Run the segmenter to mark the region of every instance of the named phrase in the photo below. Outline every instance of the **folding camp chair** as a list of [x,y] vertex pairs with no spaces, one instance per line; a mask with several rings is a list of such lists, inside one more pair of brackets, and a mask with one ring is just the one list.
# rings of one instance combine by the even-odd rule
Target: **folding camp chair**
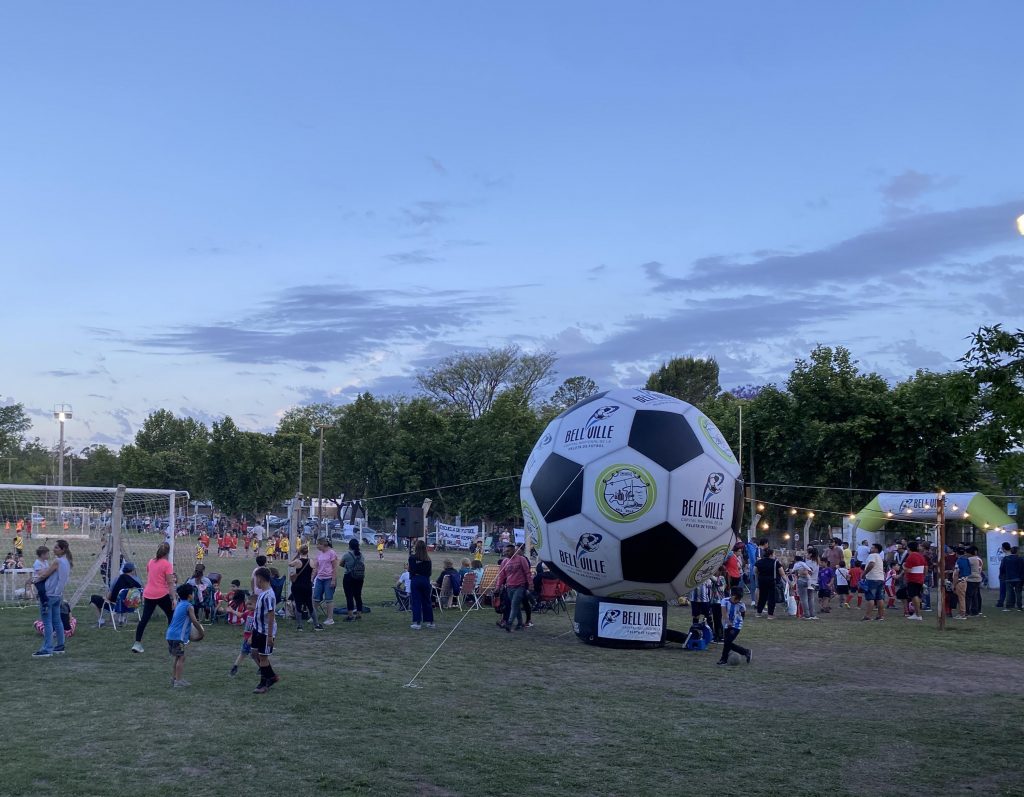
[[432,584],[432,600],[436,601],[437,606],[442,613],[445,608],[444,603],[451,600],[453,593],[451,583],[451,577],[447,575],[443,577],[440,589],[436,584]]
[[479,602],[475,591],[476,577],[475,573],[470,572],[463,576],[461,587],[456,599],[460,611],[465,610],[464,602],[468,605],[470,609],[475,608],[479,609]]
[[541,589],[536,607],[536,611],[540,613],[550,611],[557,613],[563,610],[568,611],[564,597],[571,590],[566,583],[556,578],[542,578],[540,583]]
[[476,599],[479,603],[493,594],[500,570],[499,565],[487,565],[484,569],[484,573],[478,586]]
[[[125,623],[124,616],[132,613],[136,614],[137,622],[141,622],[141,615],[140,611],[141,601],[132,607],[124,605],[129,589],[125,588],[120,590],[115,601],[111,602],[104,599],[102,611],[107,611],[110,617],[111,623],[115,631],[119,630],[118,625],[118,618],[121,618],[121,626]],[[139,593],[141,596],[141,589]]]
[[411,611],[410,598],[410,594],[403,592],[396,587],[394,587],[396,611]]

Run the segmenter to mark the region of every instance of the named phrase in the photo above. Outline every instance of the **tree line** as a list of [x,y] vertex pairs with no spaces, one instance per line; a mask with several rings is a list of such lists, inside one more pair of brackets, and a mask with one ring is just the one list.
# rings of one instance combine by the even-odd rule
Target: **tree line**
[[[518,477],[537,437],[554,416],[600,388],[589,376],[572,376],[555,387],[556,356],[550,352],[526,353],[513,346],[481,352],[455,354],[417,375],[419,395],[361,396],[349,404],[316,404],[289,409],[272,433],[240,430],[229,416],[210,425],[160,409],[147,416],[132,442],[117,451],[100,444],[65,453],[65,483],[185,489],[196,499],[209,499],[228,514],[261,514],[295,493],[369,500],[370,517],[391,517],[395,507],[431,498],[436,514],[511,523],[519,518]],[[756,496],[764,501],[841,513],[858,510],[879,490],[979,490],[1015,494],[1024,478],[1024,333],[996,326],[979,328],[957,370],[944,373],[921,371],[894,386],[875,373],[862,371],[847,348],[819,346],[798,361],[784,383],[721,390],[718,365],[712,358],[676,357],[650,374],[646,387],[699,405],[738,451],[742,408],[744,477],[761,483]],[[0,446],[13,483],[54,483],[56,451],[26,436],[31,424],[21,404],[0,407]],[[816,485],[850,488],[844,491],[806,489]]]

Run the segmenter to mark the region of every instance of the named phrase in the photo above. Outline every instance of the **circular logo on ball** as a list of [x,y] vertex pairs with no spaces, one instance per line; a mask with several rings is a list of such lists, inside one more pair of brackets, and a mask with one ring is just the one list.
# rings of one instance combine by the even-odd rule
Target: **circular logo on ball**
[[705,416],[701,415],[698,422],[700,428],[706,439],[710,442],[712,446],[726,461],[735,462],[736,460],[726,440],[718,428],[710,419]]
[[654,504],[656,499],[656,487],[654,479],[645,469],[631,464],[617,464],[604,469],[598,478],[595,488],[597,506],[602,514],[609,519],[616,522],[630,522],[646,514]]
[[725,558],[728,552],[728,547],[724,545],[714,549],[703,557],[697,565],[695,566],[686,580],[686,586],[691,590],[708,579],[715,575]]
[[524,521],[524,528],[527,536],[531,542],[533,547],[540,548],[543,539],[540,522],[533,510],[526,501],[521,502]]

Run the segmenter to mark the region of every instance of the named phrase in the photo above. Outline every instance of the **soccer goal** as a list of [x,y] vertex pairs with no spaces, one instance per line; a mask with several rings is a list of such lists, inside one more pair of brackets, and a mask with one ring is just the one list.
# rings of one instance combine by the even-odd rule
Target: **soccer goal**
[[[31,570],[39,546],[51,549],[58,538],[68,542],[73,564],[65,598],[73,607],[91,594],[105,594],[111,575],[116,576],[125,560],[135,562],[139,577],[144,581],[146,564],[161,542],[169,542],[179,581],[189,577],[194,560],[194,545],[181,543],[179,536],[187,533],[185,513],[189,495],[181,491],[136,488],[64,487],[0,484],[0,521],[3,531],[0,553],[13,562],[0,573],[0,603],[31,603],[35,598],[30,583]],[[21,539],[23,557],[17,562],[15,541]]]

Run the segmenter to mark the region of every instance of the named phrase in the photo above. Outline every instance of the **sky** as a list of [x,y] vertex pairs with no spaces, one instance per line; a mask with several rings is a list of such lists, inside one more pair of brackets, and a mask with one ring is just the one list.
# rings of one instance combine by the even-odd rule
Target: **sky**
[[896,382],[923,370],[952,370],[980,324],[1024,325],[1024,242],[1013,222],[1024,210],[1024,101],[1022,97],[1024,5],[1016,2],[959,3],[395,2],[14,3],[0,6],[0,269],[7,287],[0,403],[22,402],[44,444],[56,442],[55,403],[73,405],[66,437],[72,446],[128,443],[147,414],[161,407],[208,423],[229,414],[241,428],[269,431],[293,405],[415,391],[415,373],[453,352],[510,344],[558,353],[558,378],[587,374],[603,387],[636,384],[672,355],[715,356],[723,387],[781,381],[816,344],[848,346],[863,367]]

